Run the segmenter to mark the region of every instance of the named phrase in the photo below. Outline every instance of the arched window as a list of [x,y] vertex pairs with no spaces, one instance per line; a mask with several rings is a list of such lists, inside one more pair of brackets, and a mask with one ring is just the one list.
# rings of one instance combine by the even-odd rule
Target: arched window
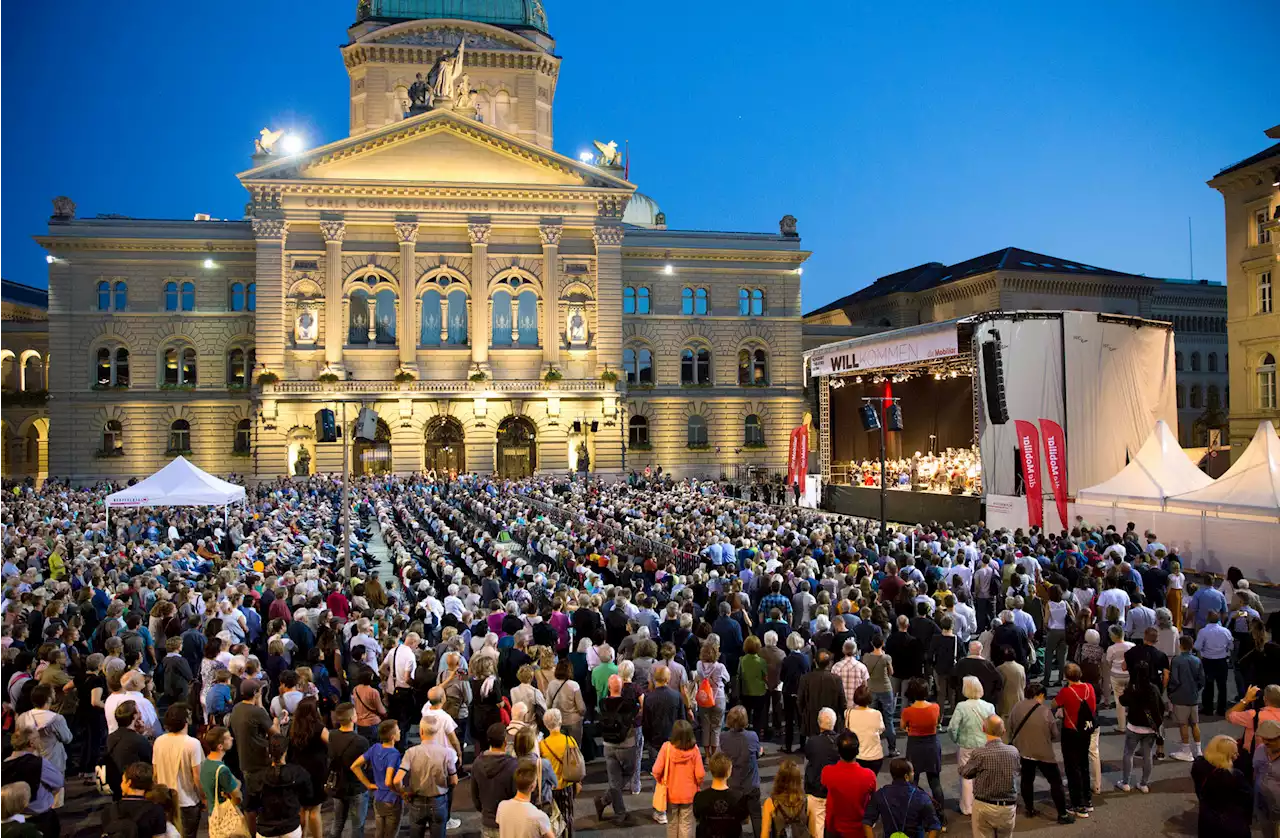
[[765,445],[765,441],[763,427],[759,416],[755,414],[751,414],[746,417],[744,421],[744,445],[749,446],[761,447]]
[[114,309],[118,311],[124,311],[127,307],[127,283],[123,281],[119,281],[114,284],[113,290],[114,292]]
[[181,305],[182,311],[193,311],[195,302],[194,289],[194,284],[191,282],[184,282],[181,287]]
[[113,378],[112,371],[112,359],[110,350],[104,347],[97,350],[96,357],[96,386],[101,387],[107,387],[111,386]]
[[1259,402],[1259,408],[1267,410],[1275,410],[1277,406],[1276,360],[1272,354],[1267,353],[1262,358],[1257,371]]
[[168,436],[167,454],[185,454],[191,452],[191,430],[189,422],[183,419],[173,420],[170,426]]
[[455,346],[466,346],[468,342],[469,327],[468,314],[468,302],[467,293],[461,289],[454,289],[447,294],[447,344]]
[[348,305],[349,315],[348,344],[353,345],[366,345],[371,342],[369,336],[370,314],[369,295],[366,290],[358,288],[351,292]]
[[694,315],[707,315],[709,310],[708,295],[708,291],[704,288],[699,288],[695,290],[694,311]]
[[708,445],[708,431],[706,419],[699,415],[690,415],[687,421],[687,445],[691,447],[703,447]]
[[1185,407],[1185,394],[1183,385],[1176,385],[1175,389],[1176,399],[1176,408],[1180,410]]
[[45,389],[44,384],[43,363],[41,357],[34,353],[24,359],[22,373],[22,391],[37,391]]
[[235,453],[245,454],[250,453],[252,442],[252,427],[251,420],[247,419],[243,419],[238,422],[236,426],[233,447]]
[[768,383],[767,354],[763,348],[756,347],[754,348],[748,347],[740,350],[738,357],[738,382],[740,386],[760,386]]
[[128,388],[130,380],[129,350],[121,347],[116,349],[115,360],[114,385],[117,387]]
[[510,129],[513,115],[513,109],[510,94],[503,90],[498,90],[493,97],[493,123],[495,127],[505,130]]
[[764,293],[762,289],[739,289],[739,316],[762,316],[764,312]]
[[163,384],[170,387],[193,386],[197,383],[197,364],[195,350],[188,346],[173,346],[165,350],[164,357]]
[[623,308],[623,314],[636,314],[636,288],[631,286],[624,287]]
[[1192,372],[1201,372],[1201,360],[1199,352],[1193,352],[1190,357],[1190,368]]
[[178,311],[179,302],[178,283],[170,281],[166,283],[164,287],[164,303],[165,311]]
[[739,316],[748,316],[750,313],[750,296],[751,292],[744,288],[739,290]]
[[628,426],[628,444],[629,448],[646,447],[649,445],[649,426],[648,419],[643,416],[634,416],[629,419]]
[[245,298],[245,287],[243,283],[235,282],[230,287],[230,292],[229,307],[232,312],[240,312],[245,310],[246,303]]
[[375,293],[375,316],[376,320],[375,343],[381,345],[394,345],[396,341],[396,293],[387,287]]
[[256,283],[249,283],[246,287],[246,310],[250,312],[256,311]]
[[516,299],[516,324],[518,328],[518,337],[517,344],[526,347],[537,347],[539,343],[538,302],[536,293],[531,290],[526,290],[519,293]]
[[442,330],[444,314],[443,299],[439,290],[435,288],[430,288],[423,293],[421,301],[421,321],[420,342],[421,346],[440,346],[442,342]]
[[227,358],[227,386],[241,388],[246,386],[247,375],[245,351],[239,347],[230,349]]
[[681,385],[708,385],[712,384],[710,350],[704,347],[687,347],[682,351],[681,360]]
[[636,313],[643,315],[651,313],[650,302],[650,288],[641,286],[637,289],[636,308]]
[[704,288],[683,288],[682,293],[682,314],[699,316],[708,314],[708,291]]
[[1207,368],[1209,372],[1218,372],[1218,358],[1216,353],[1210,352],[1207,357]]
[[118,456],[123,455],[123,430],[121,422],[117,420],[109,420],[103,425],[101,453],[110,456]]
[[753,289],[751,293],[751,316],[763,316],[765,312],[765,302],[764,291],[761,289]]
[[693,304],[694,294],[692,288],[683,288],[681,295],[681,312],[685,315],[692,315],[694,308],[694,302]]
[[1221,408],[1221,394],[1218,385],[1209,385],[1207,389],[1207,407],[1211,410],[1217,410]]
[[512,345],[513,318],[512,301],[510,293],[504,290],[497,290],[492,297],[492,331],[491,344],[496,347]]
[[1190,407],[1193,409],[1199,409],[1203,407],[1202,389],[1200,385],[1196,384],[1191,387],[1190,394]]
[[651,349],[643,348],[625,348],[623,355],[623,364],[626,375],[626,380],[629,385],[650,385],[654,384]]
[[101,311],[106,311],[110,310],[111,304],[111,292],[110,285],[107,281],[98,282],[97,289],[97,308]]
[[1184,362],[1182,352],[1176,350],[1175,355],[1175,371],[1183,371],[1184,367]]

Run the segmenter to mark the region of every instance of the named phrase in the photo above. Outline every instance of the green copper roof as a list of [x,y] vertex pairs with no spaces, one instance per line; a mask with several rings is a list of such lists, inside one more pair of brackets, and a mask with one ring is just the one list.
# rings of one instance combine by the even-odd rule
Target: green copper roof
[[358,22],[368,19],[383,20],[459,19],[486,23],[502,27],[529,28],[548,34],[547,21],[541,0],[361,0],[358,5]]

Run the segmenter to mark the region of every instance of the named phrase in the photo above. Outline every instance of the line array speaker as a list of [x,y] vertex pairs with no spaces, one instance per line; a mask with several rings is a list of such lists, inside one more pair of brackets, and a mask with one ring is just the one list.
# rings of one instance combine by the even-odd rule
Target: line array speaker
[[326,408],[316,412],[315,417],[315,429],[318,442],[324,443],[337,442],[336,428],[336,424],[333,410]]
[[999,336],[993,333],[994,339],[983,342],[981,349],[982,353],[983,381],[987,412],[990,422],[994,425],[1003,425],[1009,421],[1006,397],[1005,382],[1001,357]]

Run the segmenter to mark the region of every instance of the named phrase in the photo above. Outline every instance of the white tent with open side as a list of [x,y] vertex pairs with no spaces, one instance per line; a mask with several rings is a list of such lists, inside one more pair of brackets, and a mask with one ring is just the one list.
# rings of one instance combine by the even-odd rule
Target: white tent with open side
[[1213,480],[1197,468],[1184,453],[1176,438],[1164,420],[1157,420],[1154,432],[1147,439],[1135,457],[1115,476],[1101,483],[1078,492],[1077,501],[1081,503],[1109,505],[1113,504],[1163,507],[1168,498],[1202,489],[1212,484]]
[[1167,505],[1170,510],[1204,511],[1229,516],[1280,518],[1280,437],[1270,421],[1262,421],[1250,444],[1228,471],[1208,486],[1170,498]]
[[113,507],[202,506],[215,506],[226,507],[232,503],[245,500],[246,494],[245,488],[220,479],[203,471],[179,455],[159,471],[131,486],[107,496],[105,503],[108,510]]

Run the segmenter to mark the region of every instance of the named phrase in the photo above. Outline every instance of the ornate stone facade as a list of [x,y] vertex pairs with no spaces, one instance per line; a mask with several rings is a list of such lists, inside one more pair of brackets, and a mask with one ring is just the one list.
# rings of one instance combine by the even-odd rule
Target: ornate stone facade
[[[84,479],[146,475],[181,450],[206,470],[272,477],[304,467],[315,472],[341,471],[344,443],[323,441],[327,409],[345,438],[362,405],[378,413],[378,440],[351,444],[354,471],[412,472],[431,467],[508,474],[570,471],[584,449],[595,473],[616,474],[653,464],[678,474],[732,474],[735,466],[784,467],[789,432],[802,418],[800,267],[806,257],[791,222],[785,234],[689,233],[623,219],[635,189],[620,173],[551,152],[550,111],[558,60],[546,35],[469,22],[423,20],[389,25],[363,21],[344,50],[352,80],[353,136],[287,157],[260,153],[239,177],[252,198],[245,221],[160,222],[56,215],[41,242],[56,259],[50,266],[50,349],[67,362],[53,366],[50,473]],[[446,107],[395,120],[376,115],[371,96],[388,92],[379,70],[398,64],[412,78],[455,44],[460,25],[467,33],[466,68],[474,76],[523,91],[507,128]]]

